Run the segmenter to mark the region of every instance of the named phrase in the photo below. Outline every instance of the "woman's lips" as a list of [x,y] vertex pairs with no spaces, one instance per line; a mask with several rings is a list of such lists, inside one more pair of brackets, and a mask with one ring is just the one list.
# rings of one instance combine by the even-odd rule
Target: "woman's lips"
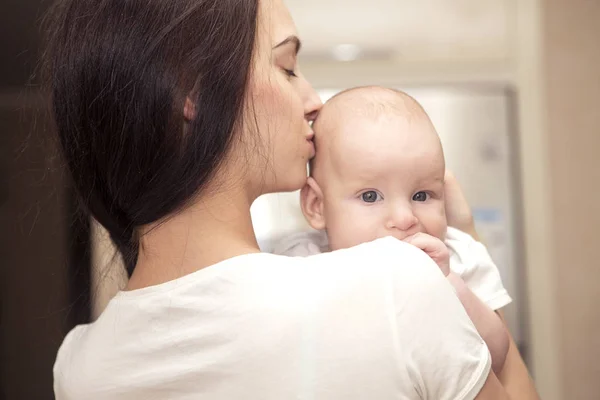
[[311,158],[312,159],[315,155],[316,154],[315,147],[314,143],[312,139],[307,139],[307,143],[309,143],[310,147],[310,153],[309,158]]
[[315,153],[314,136],[314,131],[311,130],[307,133],[306,138],[306,139],[310,146],[310,154],[309,158],[313,158],[314,157],[316,152]]

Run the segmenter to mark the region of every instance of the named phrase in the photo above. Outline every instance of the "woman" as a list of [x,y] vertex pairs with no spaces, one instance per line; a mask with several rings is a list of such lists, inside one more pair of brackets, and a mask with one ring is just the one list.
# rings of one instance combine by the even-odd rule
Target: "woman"
[[[434,263],[416,248],[389,238],[342,251],[305,259],[294,259],[260,253],[250,219],[250,205],[260,194],[299,189],[306,181],[306,163],[314,154],[310,125],[321,105],[317,95],[296,68],[300,44],[293,22],[281,0],[136,0],[69,0],[59,2],[51,14],[47,64],[53,111],[61,147],[79,193],[90,213],[107,228],[126,262],[131,277],[126,290],[118,294],[95,323],[74,329],[66,338],[58,354],[54,371],[56,399],[353,399],[378,398],[485,399],[506,398],[506,392],[489,367],[489,352]],[[509,380],[523,382],[520,369]]]

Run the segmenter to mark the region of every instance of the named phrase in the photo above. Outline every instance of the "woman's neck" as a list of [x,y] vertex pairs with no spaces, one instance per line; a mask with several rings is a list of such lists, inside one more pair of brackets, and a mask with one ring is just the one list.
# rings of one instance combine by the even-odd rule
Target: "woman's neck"
[[198,198],[194,203],[180,212],[159,223],[146,227],[141,233],[139,258],[135,271],[127,286],[127,291],[163,283],[178,278],[227,259],[240,255],[260,252],[251,222],[250,207],[252,200],[245,191],[239,189],[214,191],[212,195]]

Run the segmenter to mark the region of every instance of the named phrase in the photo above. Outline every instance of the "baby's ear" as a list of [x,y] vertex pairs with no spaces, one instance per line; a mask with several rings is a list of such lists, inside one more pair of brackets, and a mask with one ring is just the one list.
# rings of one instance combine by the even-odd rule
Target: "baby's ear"
[[308,177],[307,182],[301,191],[300,197],[301,207],[303,213],[307,221],[311,227],[317,230],[321,230],[326,228],[326,223],[324,213],[324,208],[323,195],[321,189],[316,181],[312,177]]

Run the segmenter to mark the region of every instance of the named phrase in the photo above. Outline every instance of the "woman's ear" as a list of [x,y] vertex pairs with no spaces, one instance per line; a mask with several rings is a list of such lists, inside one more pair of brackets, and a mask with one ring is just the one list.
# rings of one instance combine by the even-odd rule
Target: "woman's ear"
[[316,181],[312,177],[308,177],[307,182],[301,191],[300,197],[301,208],[304,215],[311,227],[317,230],[321,230],[326,228],[326,222],[324,212],[324,208],[323,195],[320,187]]
[[184,117],[187,122],[190,122],[195,119],[196,115],[196,107],[195,105],[189,97],[186,97],[183,112]]

